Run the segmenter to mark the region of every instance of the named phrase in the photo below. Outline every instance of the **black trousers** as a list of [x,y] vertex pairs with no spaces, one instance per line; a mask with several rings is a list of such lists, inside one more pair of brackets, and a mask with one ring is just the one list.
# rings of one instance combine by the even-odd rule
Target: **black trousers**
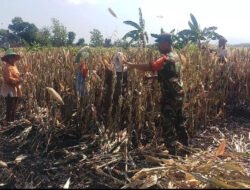
[[127,71],[123,72],[116,72],[116,82],[114,94],[113,98],[114,100],[115,105],[119,104],[118,103],[119,97],[122,93],[123,97],[125,94],[125,89],[127,85]]
[[5,98],[6,104],[6,121],[9,122],[14,121],[16,118],[16,111],[18,104],[18,97],[7,97]]

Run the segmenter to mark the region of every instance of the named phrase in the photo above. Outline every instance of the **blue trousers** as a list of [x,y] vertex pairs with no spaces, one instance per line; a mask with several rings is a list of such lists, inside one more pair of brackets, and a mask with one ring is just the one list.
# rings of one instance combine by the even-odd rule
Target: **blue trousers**
[[79,69],[77,72],[76,70],[76,92],[79,92],[80,96],[83,97],[85,93],[85,79],[82,75],[82,73]]

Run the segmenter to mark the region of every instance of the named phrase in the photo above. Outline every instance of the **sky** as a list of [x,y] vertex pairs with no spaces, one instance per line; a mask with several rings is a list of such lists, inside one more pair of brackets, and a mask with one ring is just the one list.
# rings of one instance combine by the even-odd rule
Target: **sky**
[[[130,20],[139,23],[139,8],[141,8],[143,17],[145,21],[145,30],[149,33],[149,43],[153,43],[154,39],[150,35],[152,33],[159,33],[162,27],[166,32],[170,32],[174,28],[178,31],[189,28],[188,24],[190,12],[195,16],[201,28],[212,26],[218,27],[217,32],[222,35],[227,39],[229,44],[250,43],[250,26],[249,22],[250,16],[250,0],[199,0],[110,0],[0,0],[0,28],[7,29],[13,18],[17,16],[21,17],[25,21],[33,23],[39,28],[46,26],[49,27],[52,25],[51,18],[57,18],[63,25],[67,27],[67,31],[74,31],[76,34],[76,40],[83,37],[88,44],[90,40],[90,31],[97,29],[101,32],[104,38],[111,38],[113,41],[121,38],[134,27],[122,23],[126,20]],[[118,18],[113,17],[107,9],[110,8],[114,11]]]

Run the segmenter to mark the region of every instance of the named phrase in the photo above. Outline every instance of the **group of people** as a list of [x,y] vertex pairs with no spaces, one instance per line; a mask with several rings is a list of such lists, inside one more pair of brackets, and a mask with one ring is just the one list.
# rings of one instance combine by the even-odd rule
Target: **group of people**
[[[116,73],[116,83],[114,99],[114,103],[117,104],[120,93],[121,85],[127,84],[127,70],[137,69],[143,71],[148,71],[157,72],[158,76],[157,75],[158,80],[161,85],[161,91],[162,95],[161,102],[161,112],[162,126],[163,135],[166,140],[166,144],[172,143],[171,137],[174,137],[173,140],[177,140],[187,146],[188,144],[188,135],[184,125],[185,118],[182,110],[184,93],[180,73],[181,64],[176,53],[173,51],[171,35],[166,32],[155,37],[158,44],[158,48],[161,54],[160,58],[150,63],[142,64],[135,64],[122,59],[122,52],[118,52],[113,58],[113,62]],[[21,85],[25,76],[24,74],[20,74],[15,64],[21,57],[14,52],[10,50],[0,59],[6,63],[3,67],[3,79],[4,79],[1,90],[1,95],[5,97],[6,103],[6,121],[9,122],[16,120],[16,111],[18,103],[18,100],[21,96]],[[80,50],[75,59],[76,77],[76,91],[82,99],[85,94],[85,79],[87,75],[87,60],[89,56],[88,45]],[[227,52],[225,47],[226,41],[225,37],[219,40],[219,48],[217,53],[222,62],[226,56]],[[82,57],[85,61],[80,61]]]

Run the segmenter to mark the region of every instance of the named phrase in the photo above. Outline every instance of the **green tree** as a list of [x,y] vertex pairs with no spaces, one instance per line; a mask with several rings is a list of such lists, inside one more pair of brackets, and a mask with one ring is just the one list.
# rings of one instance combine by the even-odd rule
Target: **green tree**
[[52,37],[51,36],[50,29],[48,27],[44,27],[38,31],[36,38],[36,42],[42,45],[43,46],[47,46],[51,45],[51,41]]
[[91,36],[90,37],[90,45],[94,47],[101,46],[103,45],[103,36],[99,30],[95,29],[92,29],[94,30],[90,32]]
[[[132,44],[134,42],[142,43],[143,48],[145,48],[146,44],[146,41],[148,42],[148,35],[146,31],[145,30],[145,21],[142,16],[142,12],[140,8],[139,9],[139,24],[136,23],[132,21],[124,21],[125,24],[130,25],[136,28],[136,29],[129,32],[124,35],[123,38],[124,40],[128,38],[132,38],[131,39],[129,43]],[[146,37],[146,40],[145,39]]]
[[65,46],[67,43],[67,30],[65,26],[59,22],[60,21],[54,18],[52,18],[52,41],[53,45],[58,47],[63,46]]
[[116,39],[118,40],[114,41],[113,45],[116,47],[121,47],[125,49],[128,49],[129,48],[131,44],[127,41],[122,39],[123,40],[119,39]]
[[75,32],[70,31],[69,33],[68,31],[68,45],[72,45],[75,39],[75,35],[76,36]]
[[0,30],[0,44],[2,44],[6,42],[8,42],[9,32],[9,30],[1,29]]
[[111,39],[107,39],[107,37],[104,41],[104,47],[112,47]]
[[190,15],[191,19],[191,23],[189,20],[188,22],[190,29],[186,29],[179,32],[178,35],[188,39],[188,41],[192,43],[197,44],[200,49],[201,46],[201,42],[204,41],[214,40],[219,39],[220,35],[215,32],[216,29],[217,31],[217,27],[213,26],[207,28],[201,29],[196,19],[192,13]]
[[80,38],[76,44],[77,46],[81,46],[84,45],[85,41],[85,39],[84,38]]
[[16,17],[12,19],[12,25],[11,23],[8,27],[11,32],[15,35],[19,37],[19,38],[18,42],[20,39],[24,40],[30,44],[35,41],[37,32],[38,32],[38,28],[33,24],[28,22],[24,22],[21,17]]

